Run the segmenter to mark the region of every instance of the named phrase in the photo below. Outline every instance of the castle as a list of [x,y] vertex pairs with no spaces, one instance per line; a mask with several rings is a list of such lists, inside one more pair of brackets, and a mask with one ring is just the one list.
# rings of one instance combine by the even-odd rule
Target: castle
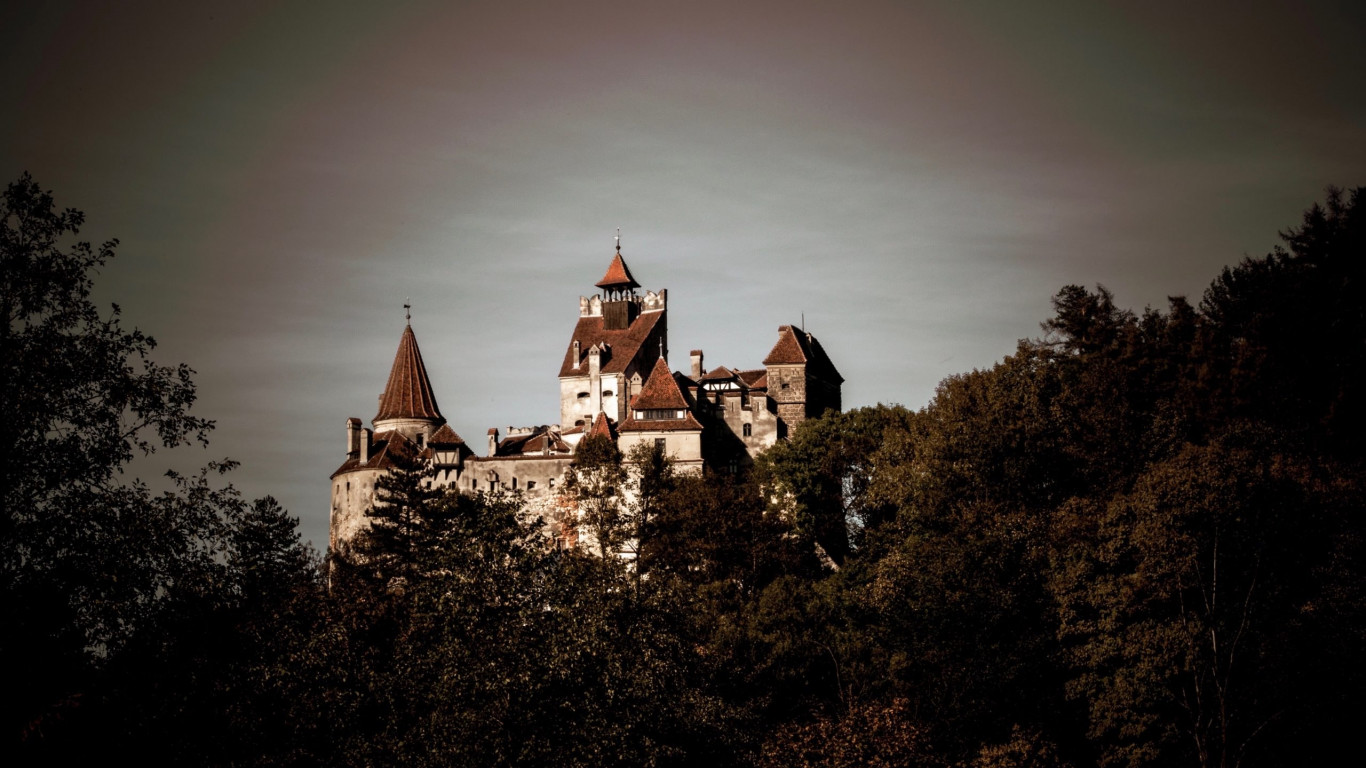
[[355,417],[347,419],[347,456],[331,477],[330,545],[335,549],[363,528],[379,477],[405,459],[425,460],[436,472],[433,483],[471,493],[504,489],[522,492],[530,505],[550,509],[580,440],[591,433],[612,439],[624,454],[640,443],[660,446],[682,472],[737,471],[805,419],[841,407],[841,376],[817,340],[803,329],[784,324],[760,369],[734,370],[723,366],[706,371],[701,349],[691,350],[689,374],[672,371],[668,365],[667,290],[638,292],[639,286],[621,255],[620,240],[604,277],[595,284],[602,293],[580,298],[578,319],[559,369],[560,424],[488,431],[487,456],[477,456],[440,413],[410,321],[405,327],[371,430]]

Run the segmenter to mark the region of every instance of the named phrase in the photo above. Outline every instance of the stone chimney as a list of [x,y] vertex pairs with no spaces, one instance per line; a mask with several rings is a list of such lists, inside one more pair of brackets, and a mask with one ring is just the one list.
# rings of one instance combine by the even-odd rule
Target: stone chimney
[[705,372],[703,368],[703,351],[700,349],[695,349],[690,352],[690,360],[691,364],[690,371],[690,377],[695,381],[699,381]]
[[360,463],[364,464],[368,462],[372,439],[372,431],[367,428],[360,430],[359,449],[359,459]]
[[600,346],[596,344],[589,349],[589,372],[590,376],[596,376],[600,375],[601,357],[601,350]]
[[572,346],[573,368],[579,368],[581,359],[581,349],[579,340],[573,340]]
[[358,455],[359,449],[359,440],[362,421],[358,418],[352,417],[347,419],[346,427],[347,435],[347,453],[348,457]]
[[496,456],[499,439],[499,429],[495,427],[488,430],[488,456],[491,457]]

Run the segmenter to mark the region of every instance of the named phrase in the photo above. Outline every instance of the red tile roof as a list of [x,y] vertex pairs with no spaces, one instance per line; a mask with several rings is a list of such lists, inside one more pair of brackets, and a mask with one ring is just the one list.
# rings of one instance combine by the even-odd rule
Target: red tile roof
[[368,460],[362,464],[357,457],[350,457],[333,473],[332,477],[352,471],[381,469],[391,469],[397,466],[396,458],[410,459],[419,455],[417,445],[397,431],[390,430],[373,435]]
[[768,355],[763,361],[763,365],[786,364],[801,364],[809,361],[793,327],[784,325],[779,327],[779,339]]
[[746,385],[752,389],[759,389],[766,388],[767,381],[766,380],[767,372],[763,369],[755,369],[753,370],[739,371],[737,374]]
[[619,251],[615,255],[604,276],[595,286],[605,289],[614,288],[635,288],[639,286],[631,274]]
[[463,439],[456,433],[451,428],[448,424],[444,424],[428,438],[428,443],[432,445],[456,445],[464,443]]
[[779,326],[779,339],[763,362],[764,366],[788,364],[809,364],[811,372],[833,378],[839,384],[843,379],[817,340],[810,334],[788,325]]
[[[562,377],[588,375],[588,351],[594,344],[605,343],[608,349],[601,362],[601,372],[606,373],[624,373],[631,362],[647,342],[653,343],[652,337],[657,329],[662,332],[663,311],[641,313],[625,330],[605,330],[603,316],[579,318],[562,362],[562,366],[558,375]],[[581,353],[578,368],[574,367],[574,341],[580,342]]]
[[605,413],[600,411],[594,419],[586,437],[604,437],[614,442],[617,438],[614,427]]
[[373,421],[378,422],[385,420],[414,418],[444,421],[439,411],[425,367],[411,326],[407,326],[404,330],[385,390],[380,400],[379,411]]
[[633,399],[630,404],[631,409],[637,410],[652,409],[668,409],[683,410],[688,408],[688,403],[664,358],[659,357],[641,390]]
[[724,366],[719,366],[702,376],[702,382],[717,380],[727,380],[735,378],[737,374]]

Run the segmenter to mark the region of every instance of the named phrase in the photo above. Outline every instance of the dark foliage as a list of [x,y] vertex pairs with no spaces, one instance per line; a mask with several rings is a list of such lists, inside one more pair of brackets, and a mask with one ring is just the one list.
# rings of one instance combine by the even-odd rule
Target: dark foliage
[[1124,311],[1106,289],[1063,288],[1043,332],[993,368],[948,378],[923,411],[881,406],[811,419],[764,456],[752,476],[680,476],[658,449],[621,456],[609,441],[585,439],[567,481],[556,535],[576,536],[580,548],[558,549],[516,496],[443,494],[414,456],[381,481],[370,532],[328,560],[326,586],[288,515],[270,498],[248,504],[203,473],[158,496],[117,474],[134,453],[202,437],[209,425],[189,417],[190,372],[145,363],[151,340],[92,314],[88,272],[113,253],[60,242],[82,222],[22,179],[5,200],[5,437],[31,450],[6,457],[1,660],[15,673],[5,708],[6,745],[21,761],[57,763],[127,754],[149,763],[259,765],[838,765],[1015,766],[1322,763],[1350,751],[1366,688],[1366,606],[1362,518],[1366,303],[1362,296],[1364,192],[1330,192],[1272,254],[1223,271],[1197,306],[1175,297],[1164,310]]

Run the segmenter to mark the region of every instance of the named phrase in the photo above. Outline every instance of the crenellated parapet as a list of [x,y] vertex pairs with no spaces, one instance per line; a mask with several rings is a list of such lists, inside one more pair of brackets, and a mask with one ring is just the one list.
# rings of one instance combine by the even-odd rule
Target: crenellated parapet
[[637,315],[644,312],[656,312],[665,310],[667,306],[667,289],[662,289],[658,291],[647,291],[642,295],[627,295],[607,300],[600,294],[579,297],[580,307],[580,317],[599,317],[603,316],[605,306],[616,304],[630,304],[634,310],[633,315]]

